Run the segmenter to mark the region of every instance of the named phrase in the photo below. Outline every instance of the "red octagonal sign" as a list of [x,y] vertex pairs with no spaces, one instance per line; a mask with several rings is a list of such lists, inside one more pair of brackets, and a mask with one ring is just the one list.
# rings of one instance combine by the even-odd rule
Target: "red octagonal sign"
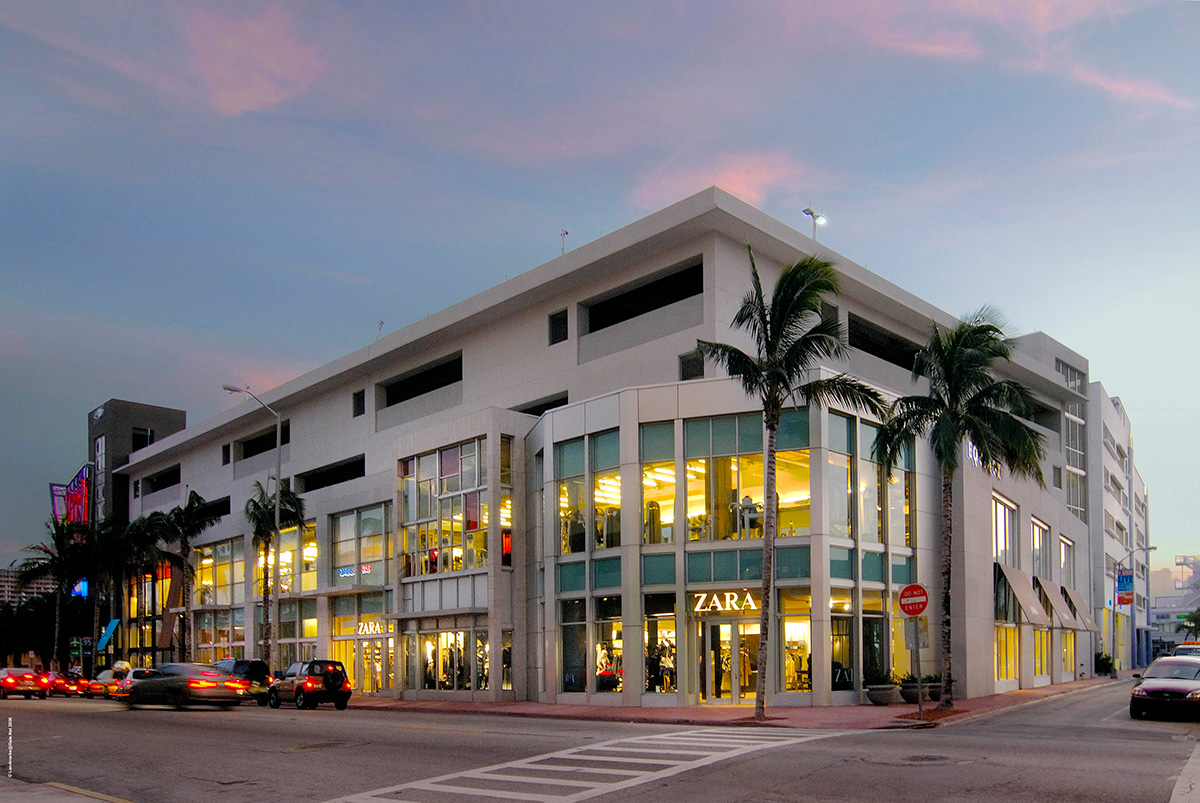
[[925,611],[928,603],[928,596],[925,588],[919,584],[909,584],[901,590],[899,600],[899,606],[903,614],[910,616],[917,616]]

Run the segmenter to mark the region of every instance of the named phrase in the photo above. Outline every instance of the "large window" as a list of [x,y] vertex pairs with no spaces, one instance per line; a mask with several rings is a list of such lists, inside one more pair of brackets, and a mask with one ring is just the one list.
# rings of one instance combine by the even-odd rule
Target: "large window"
[[1060,580],[1062,585],[1068,587],[1074,587],[1075,583],[1075,547],[1074,542],[1064,537],[1059,540]]
[[995,629],[995,681],[1015,680],[1018,676],[1019,646],[1019,631],[1015,624],[996,625]]
[[[488,496],[487,491],[487,438],[481,437],[401,461],[400,471],[404,497],[403,576],[413,576],[481,568],[487,565]],[[511,547],[511,493],[502,488],[500,520],[507,562]],[[510,450],[502,448],[501,455],[503,475]]]
[[779,602],[780,630],[782,643],[779,653],[782,659],[780,686],[784,692],[811,692],[811,595],[809,587],[779,589]]
[[882,465],[870,459],[879,427],[862,421],[859,428],[860,432],[861,458],[858,482],[858,488],[860,504],[859,519],[859,538],[864,541],[881,543],[885,541],[884,523],[886,514],[887,494]]
[[238,607],[227,610],[215,610],[200,611],[196,613],[196,634],[197,660],[201,663],[211,663],[225,657],[245,658],[245,643],[244,608]]
[[642,528],[643,542],[649,544],[674,543],[674,510],[676,491],[674,425],[671,421],[663,423],[644,424],[640,427],[642,479]]
[[338,587],[361,586],[382,586],[390,583],[392,544],[390,505],[386,503],[336,515],[333,521],[333,586]]
[[584,442],[582,438],[555,444],[555,473],[558,495],[558,516],[561,554],[580,553],[586,551],[584,485],[585,462],[584,457]]
[[1034,675],[1050,675],[1051,631],[1047,628],[1038,628],[1033,631],[1034,639]]
[[830,589],[830,618],[831,691],[845,691],[854,689],[854,673],[856,646],[854,636],[854,609],[852,589],[835,587]]
[[587,644],[586,599],[561,600],[560,606],[561,612],[562,692],[582,692],[586,690],[587,668]]
[[1045,579],[1051,579],[1053,555],[1051,547],[1050,529],[1044,524],[1036,519],[1031,519],[1032,568],[1035,576]]
[[589,440],[592,483],[593,535],[594,548],[599,549],[619,547],[621,543],[620,532],[621,479],[619,471],[619,431],[614,430],[590,436]]
[[669,693],[677,691],[676,668],[677,642],[676,596],[672,593],[644,595],[645,618],[643,634],[645,654],[646,693]]
[[595,658],[595,692],[618,692],[622,690],[623,672],[623,645],[621,615],[621,596],[610,596],[595,598],[596,637],[594,642]]
[[996,562],[1012,566],[1017,566],[1017,556],[1015,550],[1017,531],[1017,512],[1015,507],[999,497],[993,496],[993,555]]
[[[194,589],[194,604],[204,606],[241,605],[245,600],[244,567],[244,541],[239,538],[196,548],[194,552],[197,562]],[[261,588],[261,579],[257,579],[257,585]]]
[[828,436],[829,455],[825,481],[825,498],[832,535],[847,538],[852,537],[853,510],[855,505],[855,497],[851,471],[851,461],[855,450],[856,436],[854,419],[832,413],[829,417],[830,425]]
[[686,489],[689,540],[698,541],[757,538],[762,536],[762,517],[739,515],[739,504],[748,496],[751,503],[761,505],[763,501],[762,419],[758,413],[707,419],[685,420]]
[[776,491],[778,502],[777,536],[795,536],[811,534],[811,496],[810,453],[808,449],[808,412],[806,408],[783,411],[777,433],[776,456]]

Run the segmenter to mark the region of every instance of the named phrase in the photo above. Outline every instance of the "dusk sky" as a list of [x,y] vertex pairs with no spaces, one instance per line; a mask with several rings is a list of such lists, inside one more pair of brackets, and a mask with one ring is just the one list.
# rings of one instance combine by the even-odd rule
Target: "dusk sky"
[[88,456],[87,413],[111,397],[186,409],[192,425],[238,402],[220,391],[230,381],[262,392],[376,339],[413,322],[559,255],[565,228],[572,249],[714,184],[805,233],[807,205],[828,216],[821,243],[951,313],[995,304],[1009,316],[1013,335],[1040,329],[1090,359],[1091,377],[1121,398],[1133,422],[1137,464],[1150,489],[1152,566],[1172,565],[1176,554],[1200,554],[1184,479],[1200,449],[1200,375],[1192,327],[1200,313],[1200,1],[986,0],[791,2],[228,2],[0,0],[0,567],[44,536],[51,482],[67,482]]

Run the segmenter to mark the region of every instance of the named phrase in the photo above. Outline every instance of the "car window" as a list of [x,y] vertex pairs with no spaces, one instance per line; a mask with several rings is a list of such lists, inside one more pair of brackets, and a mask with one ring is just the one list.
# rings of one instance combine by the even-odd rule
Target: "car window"
[[1161,678],[1191,680],[1200,679],[1200,663],[1189,661],[1155,661],[1146,671],[1142,677],[1149,678]]
[[299,674],[301,667],[301,663],[294,663],[288,667],[285,676],[288,677],[293,677]]

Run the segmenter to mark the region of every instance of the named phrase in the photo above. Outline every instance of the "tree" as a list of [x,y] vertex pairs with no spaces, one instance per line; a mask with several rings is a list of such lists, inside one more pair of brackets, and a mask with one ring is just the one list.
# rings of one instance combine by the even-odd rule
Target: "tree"
[[123,540],[127,556],[133,569],[132,578],[137,588],[139,648],[151,647],[152,651],[154,646],[141,643],[140,634],[145,633],[145,621],[150,614],[145,580],[148,576],[153,584],[158,578],[161,567],[166,565],[185,573],[190,567],[183,565],[182,557],[161,547],[171,535],[172,529],[166,513],[156,511],[132,521],[125,529]]
[[18,587],[25,588],[39,580],[50,580],[53,584],[54,610],[54,627],[51,654],[50,668],[61,671],[60,627],[63,597],[70,592],[83,575],[82,550],[81,543],[86,534],[86,527],[77,523],[54,519],[47,523],[48,540],[25,547],[25,551],[35,554],[18,565],[17,576]]
[[178,544],[180,557],[185,568],[182,574],[182,588],[184,611],[180,624],[180,661],[191,662],[191,647],[189,629],[192,607],[191,581],[193,572],[190,560],[191,542],[209,528],[215,525],[222,517],[211,513],[206,501],[194,489],[188,495],[184,505],[174,507],[166,514],[167,527],[163,537],[167,544]]
[[[262,589],[264,654],[263,659],[268,666],[272,666],[271,643],[272,624],[271,617],[271,587],[270,568],[274,547],[274,539],[279,536],[275,529],[275,496],[268,495],[264,486],[256,481],[254,485],[255,494],[245,504],[245,515],[251,526],[256,550],[262,553]],[[298,494],[285,487],[279,497],[279,527],[302,527],[304,523],[304,503]]]
[[773,551],[778,508],[776,493],[776,440],[783,409],[790,401],[796,405],[825,405],[832,402],[848,407],[882,414],[885,408],[879,393],[842,372],[833,377],[804,380],[825,360],[845,358],[848,353],[839,321],[821,318],[821,300],[828,295],[836,295],[840,286],[832,263],[810,256],[783,268],[773,290],[769,305],[765,299],[752,248],[747,245],[753,288],[744,296],[730,327],[748,331],[755,341],[756,353],[752,356],[729,344],[698,341],[698,348],[704,357],[725,369],[730,376],[738,378],[748,396],[761,398],[766,436],[766,461],[764,473],[764,523],[760,623],[755,718],[764,721],[768,666],[768,645],[773,577]]
[[1005,336],[996,311],[987,306],[966,316],[954,329],[945,330],[934,323],[928,343],[915,355],[912,380],[928,379],[928,394],[897,398],[875,441],[874,456],[888,472],[897,464],[903,448],[917,437],[928,437],[941,475],[941,629],[942,675],[939,708],[953,708],[951,664],[951,576],[954,541],[953,520],[953,490],[964,441],[972,445],[985,472],[1006,470],[1014,476],[1030,479],[1045,487],[1040,465],[1045,456],[1044,438],[1019,418],[1031,414],[1034,406],[1029,390],[1014,380],[997,380],[991,371],[994,363],[1011,359],[1011,341]]
[[1176,624],[1176,633],[1185,633],[1185,639],[1192,639],[1200,636],[1200,609],[1190,613]]

